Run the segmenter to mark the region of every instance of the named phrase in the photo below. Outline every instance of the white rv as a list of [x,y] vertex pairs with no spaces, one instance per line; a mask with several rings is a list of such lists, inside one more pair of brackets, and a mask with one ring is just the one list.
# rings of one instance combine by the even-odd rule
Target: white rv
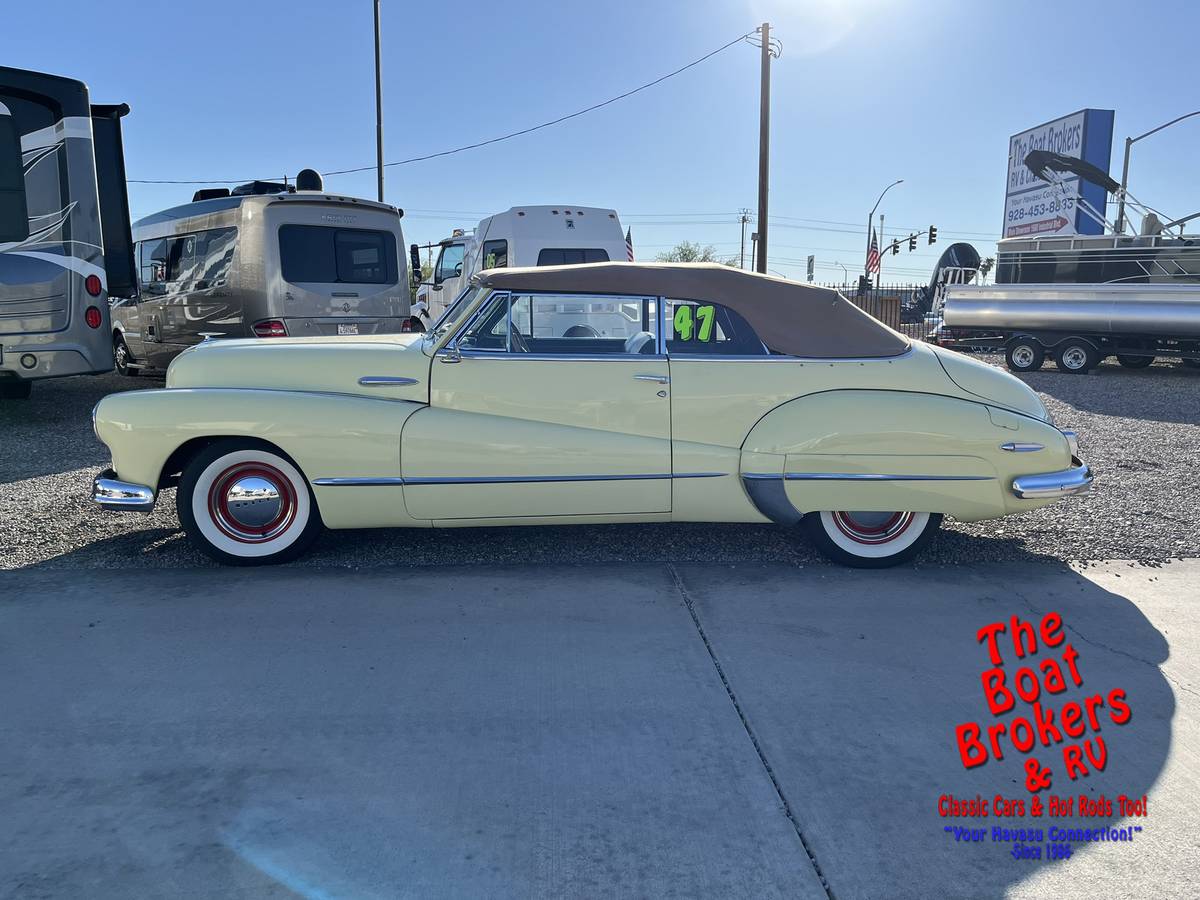
[[411,314],[428,328],[465,288],[471,276],[486,268],[558,265],[627,260],[625,233],[615,210],[568,205],[564,206],[528,206],[514,207],[481,220],[473,232],[456,231],[452,236],[441,241],[431,281],[420,286]]

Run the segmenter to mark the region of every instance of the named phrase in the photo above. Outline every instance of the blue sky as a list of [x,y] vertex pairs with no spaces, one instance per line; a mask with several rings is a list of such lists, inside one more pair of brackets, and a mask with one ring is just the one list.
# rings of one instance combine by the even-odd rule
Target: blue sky
[[[954,238],[970,240],[988,254],[1001,227],[1008,135],[1086,106],[1117,110],[1111,170],[1119,176],[1123,139],[1198,107],[1191,66],[1200,7],[1187,3],[922,0],[905,6],[878,0],[653,0],[637,4],[596,2],[416,3],[383,0],[386,159],[395,160],[437,151],[532,125],[602,100],[666,73],[768,20],[785,47],[774,67],[770,269],[801,278],[806,254],[816,254],[819,280],[861,267],[866,213],[885,184],[903,177],[882,205],[890,230],[939,225],[939,245],[885,259],[884,279],[925,281],[939,251]],[[130,179],[232,179],[277,176],[308,166],[324,171],[374,163],[372,0],[207,0],[200,15],[191,3],[62,2],[7,7],[0,42],[3,64],[80,77],[90,85],[94,102],[127,102],[126,159]],[[631,226],[640,259],[687,238],[737,254],[739,208],[756,206],[758,54],[739,44],[666,83],[587,116],[499,145],[387,170],[386,200],[404,208],[406,239],[425,243],[515,204],[552,203],[613,206]],[[1200,116],[1136,145],[1130,177],[1134,193],[1174,216],[1200,210],[1200,189],[1189,169],[1200,148]],[[130,185],[134,218],[189,199],[193,186]],[[329,178],[330,190],[373,198],[374,172]]]

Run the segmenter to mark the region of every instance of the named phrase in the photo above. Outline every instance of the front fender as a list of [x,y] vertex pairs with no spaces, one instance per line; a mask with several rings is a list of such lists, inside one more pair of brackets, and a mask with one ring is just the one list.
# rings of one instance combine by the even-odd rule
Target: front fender
[[[296,391],[209,388],[184,388],[126,392],[105,397],[95,409],[96,434],[112,452],[113,466],[120,480],[154,487],[160,484],[167,461],[183,444],[200,438],[245,437],[268,441],[290,456],[307,478],[400,477],[400,432],[407,418],[425,405],[413,402]],[[322,515],[329,527],[388,525],[408,522],[399,488],[335,487],[314,489]]]
[[[975,402],[935,394],[868,390],[834,390],[793,400],[768,413],[753,427],[742,449],[742,476],[752,496],[773,494],[776,511],[784,497],[798,513],[827,510],[940,512],[969,522],[1036,508],[1048,501],[1017,499],[1010,487],[1016,476],[1066,469],[1072,462],[1067,438],[1041,420]],[[1041,446],[1041,450],[1022,452],[1003,450],[1005,444]],[[782,482],[782,495],[771,482]]]

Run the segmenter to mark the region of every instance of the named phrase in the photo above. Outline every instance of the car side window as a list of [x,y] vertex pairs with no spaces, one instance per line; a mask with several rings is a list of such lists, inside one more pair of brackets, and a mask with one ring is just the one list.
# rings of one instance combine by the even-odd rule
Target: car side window
[[747,321],[736,311],[723,305],[698,301],[669,299],[664,302],[667,333],[666,347],[669,355],[727,355],[746,356],[769,355],[769,351]]
[[616,295],[514,294],[495,299],[465,330],[459,340],[459,348],[537,355],[642,355],[658,353],[657,331],[658,316],[657,299]]

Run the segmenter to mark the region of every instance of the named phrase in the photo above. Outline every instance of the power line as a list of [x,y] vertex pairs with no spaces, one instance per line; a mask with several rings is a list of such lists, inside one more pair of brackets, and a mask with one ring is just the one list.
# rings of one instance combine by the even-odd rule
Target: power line
[[[755,32],[747,32],[691,62],[640,86],[585,108],[536,125],[493,138],[434,153],[384,164],[384,168],[410,164],[451,155],[501,142],[547,128],[605,107],[659,84],[696,66],[734,45],[750,38]],[[127,179],[128,183],[149,184],[233,184],[253,179],[207,180],[159,180]],[[377,169],[375,165],[323,172],[324,176],[349,174]]]

